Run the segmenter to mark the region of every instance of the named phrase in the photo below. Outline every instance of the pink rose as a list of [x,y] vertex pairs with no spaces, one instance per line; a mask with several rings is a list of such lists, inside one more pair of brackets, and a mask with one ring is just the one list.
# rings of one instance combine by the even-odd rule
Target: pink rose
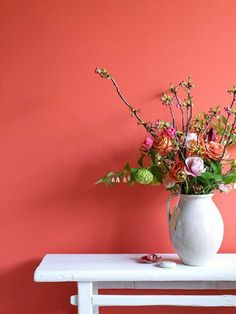
[[165,128],[165,131],[164,129],[163,133],[168,136],[172,139],[174,139],[175,135],[176,135],[176,131],[174,127],[170,126],[171,127]]
[[202,172],[205,172],[204,164],[203,160],[199,157],[188,157],[185,161],[185,166],[186,164],[185,170],[184,168],[186,174],[195,177],[199,176]]
[[143,155],[147,155],[153,144],[153,139],[149,137],[148,136],[142,144],[140,148],[140,150]]

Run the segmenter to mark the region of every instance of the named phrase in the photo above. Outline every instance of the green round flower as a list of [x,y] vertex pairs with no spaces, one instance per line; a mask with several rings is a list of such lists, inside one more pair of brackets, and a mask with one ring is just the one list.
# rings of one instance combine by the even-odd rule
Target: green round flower
[[153,180],[153,175],[148,169],[142,168],[138,170],[135,175],[135,179],[138,183],[143,184],[150,184]]

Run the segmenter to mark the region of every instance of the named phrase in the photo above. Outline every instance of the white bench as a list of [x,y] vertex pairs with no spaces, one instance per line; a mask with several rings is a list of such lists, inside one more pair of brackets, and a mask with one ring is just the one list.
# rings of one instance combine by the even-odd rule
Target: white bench
[[39,282],[77,282],[78,286],[78,296],[71,296],[71,304],[77,305],[80,314],[99,314],[99,306],[147,306],[152,305],[193,306],[214,307],[223,306],[227,307],[236,306],[236,295],[106,295],[98,294],[99,289],[167,289],[201,290],[205,289],[224,290],[236,290],[236,254],[218,254],[216,258],[207,266],[201,267],[194,267],[183,265],[175,254],[160,254],[163,259],[177,261],[177,267],[169,269],[160,268],[155,264],[143,264],[139,263],[139,259],[142,254],[48,254],[44,258],[34,273],[34,281]]

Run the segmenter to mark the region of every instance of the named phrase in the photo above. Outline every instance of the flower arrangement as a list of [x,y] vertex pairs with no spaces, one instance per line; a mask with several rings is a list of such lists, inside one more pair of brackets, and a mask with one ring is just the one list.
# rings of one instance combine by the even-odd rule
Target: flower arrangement
[[[144,121],[140,115],[140,110],[133,107],[126,99],[121,92],[119,87],[113,77],[109,74],[107,70],[97,68],[96,71],[101,77],[111,81],[121,99],[131,112],[132,116],[137,120],[138,124],[143,126],[148,134],[146,138],[139,148],[140,156],[138,163],[139,167],[131,168],[128,162],[122,171],[116,172],[110,172],[105,176],[96,182],[108,185],[118,182],[128,182],[132,185],[136,182],[140,184],[153,184],[151,185],[163,184],[168,191],[195,195],[212,193],[216,190],[223,192],[228,192],[234,188],[236,181],[236,159],[229,159],[228,147],[236,142],[236,111],[233,107],[236,100],[236,86],[233,86],[228,92],[231,97],[230,103],[221,114],[220,107],[210,108],[209,112],[202,112],[193,118],[193,101],[192,90],[194,87],[190,78],[176,85],[171,84],[168,90],[162,94],[161,100],[163,105],[169,109],[171,118],[170,123],[159,119],[153,123]],[[180,115],[181,125],[178,125],[175,117],[177,111]]]

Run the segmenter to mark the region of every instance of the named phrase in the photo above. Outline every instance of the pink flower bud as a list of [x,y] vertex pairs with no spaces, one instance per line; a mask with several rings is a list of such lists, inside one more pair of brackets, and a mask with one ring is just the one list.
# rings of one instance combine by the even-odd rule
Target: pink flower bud
[[164,129],[163,133],[168,136],[172,139],[174,139],[175,135],[176,135],[176,131],[174,127],[170,126],[171,127],[165,128],[165,131]]
[[145,143],[150,149],[152,147],[153,143],[153,139],[149,137],[147,137],[145,141]]
[[140,148],[140,150],[143,155],[147,155],[153,144],[153,139],[151,137],[147,137],[143,143],[142,144]]
[[207,138],[208,142],[213,141],[215,142],[216,140],[216,131],[212,128],[211,128],[208,133]]

